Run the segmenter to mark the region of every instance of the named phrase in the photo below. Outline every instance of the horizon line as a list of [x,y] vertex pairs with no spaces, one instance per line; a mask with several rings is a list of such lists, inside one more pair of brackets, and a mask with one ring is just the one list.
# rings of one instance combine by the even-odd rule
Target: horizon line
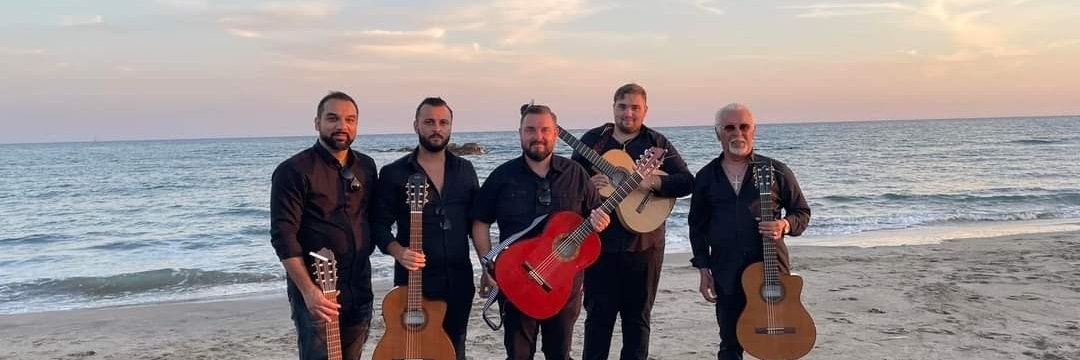
[[[90,140],[54,141],[2,142],[0,145],[38,145],[61,144],[98,143],[129,142],[215,140],[246,139],[260,139],[302,137],[312,136],[308,135],[244,136],[216,136],[184,138],[157,138],[96,140],[97,136]],[[975,117],[940,118],[906,119],[841,120],[825,121],[809,121],[775,122],[760,123],[759,125],[791,125],[814,124],[857,123],[882,122],[927,121],[945,121],[984,120],[1018,118],[1061,118],[1080,117],[1080,113],[1070,115],[1032,115],[1010,116]],[[357,134],[358,138],[362,136],[398,135],[406,135],[415,134],[412,132],[373,132],[375,133]],[[513,128],[503,130],[462,130],[455,133],[486,133],[515,131]],[[709,125],[678,125],[674,126],[661,126],[651,127],[656,129],[671,128],[709,127]],[[588,128],[570,128],[567,130],[584,130]]]

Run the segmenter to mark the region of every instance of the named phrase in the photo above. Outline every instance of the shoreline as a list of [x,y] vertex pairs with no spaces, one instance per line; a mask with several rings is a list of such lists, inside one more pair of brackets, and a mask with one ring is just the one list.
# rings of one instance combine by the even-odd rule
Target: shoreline
[[[786,239],[791,248],[805,247],[846,247],[867,248],[940,244],[944,242],[958,240],[975,240],[1006,236],[1036,235],[1053,232],[1065,232],[1080,231],[1080,218],[1064,218],[1058,219],[1017,220],[986,222],[950,223],[899,229],[877,230],[851,234],[806,236]],[[285,297],[284,281],[280,289],[266,290],[255,292],[145,302],[141,303],[108,305],[77,308],[47,310],[4,314],[0,312],[0,317],[7,316],[66,311],[93,310],[188,303],[202,303],[220,301],[236,301],[276,296]],[[665,264],[670,264],[673,257],[685,263],[689,262],[691,251],[688,244],[678,244],[675,250],[665,253]],[[385,292],[392,288],[392,278],[373,279],[373,291],[378,295],[380,291]]]
[[[801,298],[815,320],[818,330],[817,346],[805,359],[969,359],[1067,359],[1080,358],[1080,318],[1073,314],[1080,305],[1080,230],[943,241],[938,244],[867,247],[792,245],[793,269],[807,281]],[[295,338],[284,291],[201,300],[7,315],[0,315],[0,337],[10,344],[0,350],[0,359],[258,358],[263,359],[295,359]],[[697,359],[713,357],[719,341],[712,309],[697,292],[698,271],[688,266],[689,253],[667,253],[653,314],[652,356],[661,359]],[[479,318],[481,299],[475,298],[466,350],[471,359],[496,359],[503,355],[502,333],[489,330]],[[375,316],[365,352],[368,359],[383,330],[380,306],[389,283],[375,285]],[[575,331],[572,355],[580,357],[585,311],[581,314]],[[617,329],[611,346],[616,353],[621,340]]]

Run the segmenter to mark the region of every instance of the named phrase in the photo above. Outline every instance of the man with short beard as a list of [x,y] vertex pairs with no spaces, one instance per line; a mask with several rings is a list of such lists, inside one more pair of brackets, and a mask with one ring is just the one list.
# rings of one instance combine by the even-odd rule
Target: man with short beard
[[[763,261],[764,255],[762,240],[775,241],[779,263],[784,272],[788,267],[788,252],[783,240],[783,235],[798,236],[807,228],[810,217],[810,210],[793,173],[784,163],[752,151],[756,125],[749,108],[741,104],[729,104],[716,113],[714,130],[722,146],[722,154],[701,169],[697,174],[688,217],[689,236],[693,252],[692,265],[700,270],[699,291],[706,301],[714,303],[721,339],[718,360],[734,360],[743,358],[743,351],[736,334],[737,320],[746,304],[746,297],[739,282],[743,271],[751,263]],[[753,163],[770,162],[774,168],[774,182],[771,190],[775,221],[760,222],[760,197],[753,180]],[[781,208],[786,213],[781,218]]]
[[[475,198],[471,213],[474,220],[472,233],[477,254],[482,258],[491,248],[490,227],[493,222],[498,223],[500,241],[526,229],[539,216],[560,211],[571,211],[587,217],[596,231],[604,229],[610,220],[607,214],[597,209],[600,204],[598,193],[589,183],[585,170],[571,160],[553,154],[558,129],[556,115],[547,106],[527,104],[522,106],[519,133],[523,155],[500,165],[488,176]],[[532,359],[535,353],[538,333],[543,339],[542,351],[546,360],[569,360],[573,329],[581,307],[580,301],[581,275],[573,283],[568,302],[559,313],[548,319],[535,319],[527,316],[511,303],[500,296],[500,308],[504,313],[504,343],[508,359],[515,360]],[[481,296],[485,296],[494,283],[486,270],[481,277]],[[533,229],[523,240],[535,235],[540,229]]]
[[[608,229],[600,233],[602,249],[599,259],[585,271],[585,289],[584,298],[587,315],[585,322],[584,355],[585,360],[607,360],[616,318],[621,316],[623,344],[619,359],[648,359],[651,310],[655,299],[664,253],[666,230],[663,224],[655,230],[640,234],[626,228],[616,216]],[[648,109],[645,88],[632,82],[619,87],[615,92],[612,106],[614,122],[589,130],[580,140],[599,154],[614,150],[620,150],[637,159],[649,148],[658,147],[666,150],[664,161],[660,168],[668,175],[651,174],[642,180],[638,188],[658,196],[678,198],[689,194],[692,189],[693,177],[679,153],[663,134],[644,125]],[[592,183],[598,189],[609,184],[611,180],[604,174],[590,170]],[[573,158],[588,169],[596,168],[583,155],[575,153]]]
[[[375,197],[375,207],[380,211],[373,212],[371,218],[375,240],[381,251],[395,258],[394,286],[408,285],[408,271],[422,269],[423,297],[442,301],[447,303],[446,315],[442,325],[454,346],[458,360],[464,360],[468,320],[474,293],[473,270],[469,252],[468,239],[471,223],[467,215],[479,186],[476,173],[471,162],[446,150],[451,136],[454,112],[442,98],[431,97],[423,100],[416,109],[413,125],[419,145],[415,150],[381,169]],[[407,203],[405,188],[410,176],[417,173],[423,174],[428,181],[428,203],[423,208],[422,242],[423,252],[418,254],[410,249],[410,207]],[[396,223],[397,237],[391,233],[391,226]]]
[[[270,205],[271,242],[287,273],[287,292],[298,337],[299,355],[300,360],[327,359],[327,348],[324,322],[339,319],[339,330],[343,359],[359,359],[367,336],[372,310],[371,270],[369,256],[374,248],[367,222],[369,192],[377,181],[376,165],[371,158],[349,148],[356,137],[358,107],[351,97],[341,92],[332,92],[319,100],[314,125],[319,137],[315,145],[282,162],[273,172]],[[336,257],[339,293],[336,302],[325,298],[322,289],[313,282],[310,271],[313,260],[309,253],[329,248]]]

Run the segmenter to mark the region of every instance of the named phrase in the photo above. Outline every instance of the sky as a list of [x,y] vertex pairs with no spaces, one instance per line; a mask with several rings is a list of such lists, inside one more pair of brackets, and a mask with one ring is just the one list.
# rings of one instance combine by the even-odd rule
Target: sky
[[410,132],[415,105],[425,96],[443,96],[455,110],[455,131],[512,130],[518,126],[517,107],[531,100],[551,106],[565,128],[586,128],[611,120],[612,91],[626,82],[638,82],[648,90],[648,126],[710,125],[715,111],[731,102],[750,105],[759,123],[1057,115],[1080,115],[1080,0],[747,1],[718,0],[226,1],[178,0],[0,1],[0,143],[148,139],[312,135],[316,102],[330,90],[343,90],[358,99],[361,134]]

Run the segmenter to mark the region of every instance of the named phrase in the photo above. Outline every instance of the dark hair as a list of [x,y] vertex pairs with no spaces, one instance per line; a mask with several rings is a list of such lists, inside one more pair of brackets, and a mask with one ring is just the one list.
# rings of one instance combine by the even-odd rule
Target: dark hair
[[613,102],[617,102],[625,96],[632,94],[637,94],[642,96],[643,100],[647,101],[647,97],[645,89],[641,86],[635,83],[628,83],[618,88],[615,92]]
[[352,97],[343,92],[337,91],[331,91],[319,101],[317,108],[317,112],[316,117],[321,117],[324,107],[325,103],[332,99],[344,101],[348,101],[353,104],[355,110],[358,112],[358,107],[356,103]]
[[521,106],[519,111],[521,115],[519,123],[520,124],[528,114],[548,114],[556,124],[557,122],[557,116],[548,106],[544,105],[535,105],[530,102]]
[[451,107],[447,103],[447,102],[439,97],[427,97],[421,101],[421,102],[417,107],[415,112],[414,119],[419,120],[419,113],[421,108],[425,105],[433,107],[445,107],[449,110],[451,121],[453,118],[453,111]]

